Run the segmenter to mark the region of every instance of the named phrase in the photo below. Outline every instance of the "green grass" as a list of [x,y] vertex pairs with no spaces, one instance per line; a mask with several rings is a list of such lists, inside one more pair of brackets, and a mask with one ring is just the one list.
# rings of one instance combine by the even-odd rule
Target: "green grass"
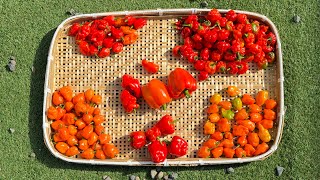
[[[53,157],[43,143],[42,130],[42,111],[44,76],[49,45],[55,29],[62,21],[69,16],[64,13],[71,8],[83,13],[162,8],[180,8],[199,7],[200,1],[177,0],[171,1],[162,1],[146,0],[142,1],[126,0],[109,1],[101,0],[83,1],[75,0],[43,1],[37,0],[32,3],[28,1],[10,1],[0,0],[0,90],[0,145],[0,179],[101,179],[103,175],[107,175],[114,179],[127,179],[127,175],[134,174],[148,179],[150,167],[122,167],[81,165],[67,163]],[[307,0],[257,1],[238,0],[230,1],[217,0],[208,2],[210,7],[252,11],[266,15],[275,23],[280,33],[283,50],[285,85],[285,105],[287,109],[285,117],[285,124],[282,141],[277,151],[270,157],[263,161],[244,164],[234,165],[235,173],[230,175],[224,173],[224,166],[180,167],[165,168],[164,171],[177,171],[182,179],[275,179],[274,169],[278,164],[286,169],[280,179],[316,179],[320,177],[319,164],[320,139],[319,122],[320,113],[319,96],[320,90],[319,86],[320,78],[319,61],[320,53],[320,38],[319,34],[320,0]],[[6,71],[6,65],[11,54],[17,57],[17,69],[14,73]],[[295,24],[291,20],[296,13],[301,17],[301,23]],[[32,151],[36,154],[36,159],[28,157]],[[16,131],[12,135],[7,131],[13,127]],[[31,72],[31,66],[35,66],[35,73]]]

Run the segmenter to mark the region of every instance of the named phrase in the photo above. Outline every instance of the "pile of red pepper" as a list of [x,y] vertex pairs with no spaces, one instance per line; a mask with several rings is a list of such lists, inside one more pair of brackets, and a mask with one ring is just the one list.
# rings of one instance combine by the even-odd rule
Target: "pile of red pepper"
[[171,141],[161,140],[160,137],[161,137],[175,133],[175,120],[169,115],[165,115],[152,127],[145,132],[141,131],[132,132],[130,135],[130,139],[131,145],[134,149],[140,149],[144,147],[149,140],[149,144],[147,146],[153,162],[158,163],[163,162],[167,157],[168,153],[176,157],[180,157],[186,155],[188,150],[188,143],[182,138],[178,136],[174,136]]
[[238,14],[231,10],[224,15],[220,14],[218,10],[212,9],[207,16],[203,16],[191,15],[176,22],[175,25],[183,39],[183,45],[178,45],[173,48],[173,55],[177,57],[182,57],[193,63],[196,70],[200,71],[199,80],[204,80],[208,78],[208,76],[217,72],[233,74],[244,74],[248,69],[248,62],[255,62],[260,69],[264,69],[275,60],[275,51],[276,38],[275,34],[271,32],[268,26],[256,20],[250,19],[244,14]]
[[147,20],[142,18],[136,18],[132,16],[128,16],[115,18],[114,16],[107,16],[100,19],[97,19],[90,21],[85,22],[81,24],[77,22],[73,23],[69,30],[68,35],[71,36],[75,36],[76,42],[79,47],[81,54],[88,56],[96,56],[100,58],[104,58],[110,56],[110,53],[119,53],[123,50],[123,46],[126,45],[133,44],[137,40],[138,36],[137,30],[141,28],[147,24]]

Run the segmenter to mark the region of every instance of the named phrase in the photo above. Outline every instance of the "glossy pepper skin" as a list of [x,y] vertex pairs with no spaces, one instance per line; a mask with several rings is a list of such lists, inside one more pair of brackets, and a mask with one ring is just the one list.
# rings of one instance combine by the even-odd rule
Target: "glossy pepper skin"
[[137,104],[137,100],[135,96],[131,95],[129,91],[127,90],[123,90],[120,96],[120,99],[124,108],[127,113],[131,113],[132,112],[136,109],[139,108],[139,104]]
[[132,76],[126,74],[122,76],[122,82],[121,86],[135,96],[136,98],[140,98],[142,94],[141,91],[141,86],[139,80],[133,78]]
[[144,99],[151,108],[157,109],[161,107],[161,105],[164,110],[166,108],[166,104],[170,102],[171,102],[171,98],[164,83],[161,81],[157,79],[153,79],[147,84],[142,87],[142,95]]
[[154,141],[149,145],[148,146],[148,150],[151,156],[152,161],[156,163],[158,163],[162,162],[166,159],[167,155],[168,152],[166,143],[164,142]]
[[191,93],[196,90],[197,86],[196,83],[196,79],[187,71],[181,68],[177,68],[171,72],[168,77],[168,89],[169,93],[173,99],[177,99],[181,98],[185,96],[188,98],[189,98]]
[[173,116],[167,115],[164,116],[160,119],[155,126],[159,128],[160,131],[162,136],[169,135],[169,134],[173,134],[175,131],[175,123],[172,117]]
[[156,141],[158,138],[159,137],[161,136],[161,132],[159,128],[155,126],[153,127],[148,129],[145,134],[146,134],[147,139],[152,142],[152,141]]
[[188,143],[182,138],[178,136],[174,136],[172,139],[171,143],[168,146],[168,150],[169,154],[179,157],[186,155],[188,150]]
[[130,134],[130,138],[131,146],[135,149],[141,149],[146,143],[146,136],[144,132],[142,131],[135,131],[137,132],[133,132]]

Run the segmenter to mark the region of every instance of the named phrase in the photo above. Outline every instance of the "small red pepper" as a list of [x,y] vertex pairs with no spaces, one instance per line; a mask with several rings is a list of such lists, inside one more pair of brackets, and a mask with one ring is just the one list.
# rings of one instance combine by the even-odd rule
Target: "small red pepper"
[[129,141],[131,142],[131,146],[135,149],[141,149],[146,143],[146,136],[144,132],[142,131],[135,131],[137,132],[133,132],[130,134],[130,138]]
[[127,90],[123,90],[120,96],[120,99],[124,108],[127,113],[130,113],[136,109],[139,108],[139,104],[137,104],[136,100],[137,100],[135,96],[131,95],[129,91]]
[[78,23],[74,23],[70,28],[68,34],[68,36],[76,36],[76,35],[80,29],[81,27],[82,26]]
[[135,19],[135,21],[133,23],[134,28],[136,29],[140,29],[147,24],[147,20],[142,18],[139,18]]
[[127,90],[133,95],[137,98],[140,98],[142,94],[141,91],[141,86],[139,80],[133,78],[132,76],[125,74],[124,76],[123,74],[122,80],[122,84],[121,84],[123,88]]
[[188,98],[189,98],[191,93],[196,90],[197,86],[196,83],[196,79],[187,71],[181,68],[177,68],[171,72],[168,77],[168,91],[172,98],[177,99],[181,98],[185,96]]
[[171,143],[168,146],[168,150],[169,154],[179,157],[186,155],[188,150],[188,143],[182,138],[178,136],[174,136],[172,139]]
[[155,126],[153,127],[148,129],[145,134],[146,134],[147,139],[152,142],[152,141],[156,141],[158,138],[159,137],[161,136],[161,132],[159,128]]
[[161,132],[162,137],[163,136],[167,135],[172,134],[175,132],[175,122],[171,116],[170,115],[166,115],[164,116],[160,119],[155,126],[159,128]]
[[166,108],[166,104],[170,102],[171,102],[171,98],[168,92],[165,84],[161,81],[157,79],[154,79],[149,82],[149,83],[145,85],[141,88],[142,92],[142,95],[144,99],[151,108],[157,109],[161,107],[161,105],[164,110]]
[[215,62],[209,61],[208,60],[205,66],[205,71],[208,72],[209,75],[211,75],[215,73],[216,71],[216,67],[217,67]]
[[167,150],[167,146],[165,142],[154,141],[149,145],[148,146],[148,150],[151,156],[152,161],[156,163],[158,163],[162,162],[166,159],[168,151]]
[[198,79],[199,81],[203,81],[207,79],[208,79],[209,75],[208,72],[204,71],[200,71],[199,76],[198,74]]
[[150,62],[145,59],[142,60],[142,65],[146,71],[152,74],[156,74],[159,70],[159,65],[156,64],[152,62]]

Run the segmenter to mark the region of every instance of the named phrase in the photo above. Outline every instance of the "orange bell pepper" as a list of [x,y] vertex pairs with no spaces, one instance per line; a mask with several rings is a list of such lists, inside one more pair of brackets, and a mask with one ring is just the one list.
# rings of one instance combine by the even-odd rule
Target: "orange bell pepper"
[[151,108],[157,109],[161,107],[164,109],[166,108],[166,104],[172,101],[171,97],[170,96],[164,83],[161,81],[157,79],[153,79],[147,84],[142,87],[142,95],[144,99]]

